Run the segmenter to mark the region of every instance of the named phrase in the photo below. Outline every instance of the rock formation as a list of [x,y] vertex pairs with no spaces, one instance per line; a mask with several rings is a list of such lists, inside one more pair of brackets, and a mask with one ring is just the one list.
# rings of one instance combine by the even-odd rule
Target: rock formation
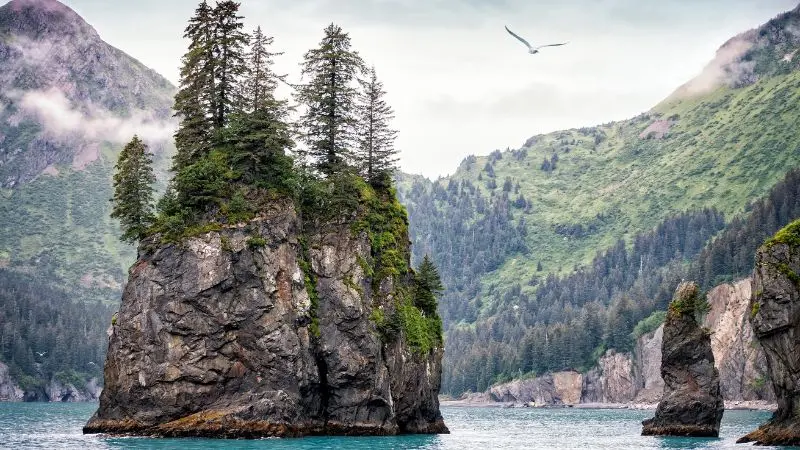
[[[427,349],[409,344],[412,338],[401,324],[392,338],[382,318],[398,317],[402,279],[372,274],[375,264],[368,232],[354,232],[351,224],[337,224],[304,235],[293,205],[286,201],[253,221],[186,239],[180,244],[158,244],[156,235],[140,244],[140,257],[130,271],[119,314],[114,324],[104,370],[105,382],[98,411],[83,429],[87,433],[103,432],[173,436],[250,437],[328,434],[353,435],[382,435],[447,432],[438,405],[443,347],[441,341]],[[409,263],[407,238],[398,245],[405,246],[405,264]]]
[[9,370],[8,366],[0,362],[0,401],[22,401],[24,393],[9,375]]
[[663,333],[661,374],[665,384],[663,396],[657,408],[654,418],[643,421],[643,435],[664,435],[714,437],[719,436],[719,429],[724,409],[723,399],[720,390],[718,370],[714,367],[714,357],[711,347],[709,332],[700,327],[695,318],[695,314],[703,303],[696,283],[680,283],[669,307]]
[[778,407],[770,421],[755,431],[740,439],[739,442],[754,442],[765,445],[800,445],[800,221],[796,221],[784,229],[757,251],[754,275],[753,292],[750,307],[750,320],[756,335],[765,352],[770,379],[777,399]]
[[707,294],[709,309],[702,325],[712,331],[711,344],[716,366],[719,371],[721,392],[725,400],[765,400],[774,402],[775,398],[768,380],[766,358],[764,352],[755,336],[749,320],[752,279],[748,278],[731,284],[724,284],[711,289]]
[[[571,392],[557,392],[552,379],[554,374],[546,374],[536,378],[512,381],[491,387],[487,392],[486,398],[493,401],[524,403],[533,402],[538,405],[565,405],[564,399],[580,395],[580,403],[618,403],[657,404],[663,395],[664,381],[660,373],[662,356],[663,325],[637,339],[633,352],[617,352],[611,349],[599,359],[596,366],[581,376],[582,385]],[[775,400],[766,370],[766,361],[764,352],[756,339],[749,321],[750,311],[751,277],[731,284],[724,284],[711,289],[707,294],[709,310],[704,319],[703,326],[711,331],[711,347],[720,378],[720,387],[724,400],[737,401],[763,400],[771,402]]]

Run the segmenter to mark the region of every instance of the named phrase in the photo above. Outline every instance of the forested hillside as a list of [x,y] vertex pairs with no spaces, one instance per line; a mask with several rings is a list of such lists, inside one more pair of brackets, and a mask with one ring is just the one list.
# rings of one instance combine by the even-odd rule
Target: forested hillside
[[135,256],[134,248],[117,240],[118,223],[110,219],[111,175],[117,154],[134,133],[139,133],[151,146],[162,182],[173,150],[169,142],[173,131],[171,105],[175,88],[164,78],[135,59],[103,41],[94,28],[68,7],[54,0],[13,0],[0,8],[0,146],[0,267],[31,274],[41,283],[63,291],[71,298],[117,304],[125,272]]
[[[796,171],[776,186],[789,170],[800,165],[800,132],[794,124],[800,122],[800,74],[795,50],[800,48],[800,38],[793,31],[800,21],[800,7],[728,42],[720,51],[725,63],[715,60],[704,73],[649,112],[625,121],[534,136],[518,149],[465,158],[454,175],[432,182],[416,176],[399,176],[400,192],[409,212],[416,259],[429,253],[440,268],[447,290],[441,303],[446,332],[445,390],[455,394],[468,390],[482,390],[495,381],[531,372],[589,367],[605,348],[626,348],[639,321],[638,333],[658,324],[658,316],[643,320],[665,305],[680,278],[696,278],[706,287],[746,274],[752,267],[752,254],[758,242],[798,215]],[[708,72],[728,74],[709,81]],[[731,46],[739,52],[731,59]]]

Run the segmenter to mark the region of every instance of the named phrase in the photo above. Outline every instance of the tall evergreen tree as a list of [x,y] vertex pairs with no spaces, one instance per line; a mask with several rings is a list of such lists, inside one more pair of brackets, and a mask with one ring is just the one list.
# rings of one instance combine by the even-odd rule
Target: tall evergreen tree
[[180,118],[180,125],[175,135],[176,153],[173,159],[173,171],[178,171],[195,161],[210,150],[213,112],[216,108],[214,95],[215,77],[214,36],[214,11],[205,0],[198,7],[185,30],[184,37],[190,41],[187,52],[183,57],[180,77],[179,90],[176,95],[174,104],[175,116]]
[[279,54],[270,52],[268,48],[274,39],[264,35],[259,26],[253,35],[251,51],[248,58],[247,77],[244,81],[244,111],[239,113],[232,122],[229,141],[234,142],[231,158],[234,168],[240,172],[244,181],[265,186],[282,186],[291,171],[292,162],[285,154],[285,150],[292,148],[294,143],[288,117],[289,108],[286,100],[275,98],[275,91],[279,77],[272,69],[272,56]]
[[386,93],[383,89],[383,83],[378,80],[374,66],[367,71],[368,78],[359,81],[363,90],[359,94],[358,112],[358,129],[356,153],[356,163],[363,176],[372,184],[376,185],[390,181],[392,172],[396,169],[397,151],[394,147],[394,142],[397,132],[389,127],[389,121],[394,118],[392,108],[383,100]]
[[421,309],[427,315],[432,315],[436,314],[438,304],[437,299],[444,290],[438,270],[427,254],[426,254],[416,271],[414,282],[415,305]]
[[248,57],[247,78],[244,84],[244,93],[245,111],[250,112],[271,107],[274,96],[280,77],[271,69],[274,63],[273,56],[282,55],[283,52],[270,53],[269,48],[273,42],[273,37],[264,35],[259,25],[251,37],[251,49]]
[[337,173],[346,165],[351,156],[355,142],[356,110],[358,91],[354,84],[358,76],[364,69],[364,64],[359,54],[351,49],[350,37],[338,26],[332,23],[324,31],[325,35],[317,48],[309,50],[304,56],[302,66],[302,75],[309,78],[307,83],[299,87],[296,98],[306,109],[299,122],[303,139],[307,147],[299,156],[309,156],[313,159],[314,167],[327,176]]
[[112,199],[113,206],[111,217],[120,220],[123,232],[121,237],[123,241],[134,243],[143,237],[147,229],[152,223],[154,219],[153,206],[153,184],[156,180],[152,165],[152,156],[147,150],[147,145],[142,142],[137,135],[125,146],[119,156],[116,166],[116,171],[113,177],[114,195]]
[[244,102],[240,85],[247,71],[246,54],[249,37],[243,30],[242,16],[238,15],[240,4],[231,0],[225,0],[218,3],[213,10],[214,26],[214,39],[213,52],[215,61],[214,66],[214,104],[213,123],[216,130],[220,130],[227,125],[230,115],[243,107]]

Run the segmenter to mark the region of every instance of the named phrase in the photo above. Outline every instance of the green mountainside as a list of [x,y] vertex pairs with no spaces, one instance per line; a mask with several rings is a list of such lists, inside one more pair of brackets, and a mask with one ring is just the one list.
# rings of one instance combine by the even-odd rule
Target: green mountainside
[[173,128],[171,108],[175,89],[167,80],[128,55],[102,41],[94,29],[72,10],[55,0],[13,0],[0,8],[0,134],[0,238],[0,267],[26,274],[39,283],[50,284],[69,293],[74,299],[97,300],[116,305],[127,268],[136,255],[133,247],[120,243],[118,224],[110,219],[111,176],[118,154],[125,142],[138,132],[150,145],[162,183],[174,148],[170,142]]
[[[719,215],[726,221],[749,213],[751,202],[765,196],[790,169],[800,166],[800,70],[800,7],[727,42],[706,70],[653,109],[630,120],[534,136],[519,149],[466,158],[453,175],[433,182],[417,176],[400,175],[398,191],[409,212],[415,259],[429,253],[439,267],[448,290],[440,303],[445,323],[447,344],[444,389],[456,394],[465,389],[482,389],[492,381],[534,370],[529,360],[542,348],[520,344],[535,341],[533,330],[541,326],[544,334],[558,332],[557,326],[566,326],[565,336],[578,327],[596,328],[596,336],[568,344],[565,353],[594,354],[608,346],[625,346],[627,340],[614,335],[631,333],[634,325],[658,307],[659,287],[669,293],[671,278],[682,273],[721,227]],[[585,285],[601,285],[592,298],[580,298],[579,290],[552,289],[559,282],[575,282],[583,276]],[[592,359],[582,357],[538,367],[542,370],[588,367]],[[659,275],[660,280],[638,281],[639,296],[630,294],[640,271]],[[734,275],[731,271],[712,271],[718,282]],[[623,293],[634,301],[621,303]],[[553,304],[558,311],[543,314]],[[553,292],[573,292],[558,297]],[[564,278],[577,271],[580,277]]]

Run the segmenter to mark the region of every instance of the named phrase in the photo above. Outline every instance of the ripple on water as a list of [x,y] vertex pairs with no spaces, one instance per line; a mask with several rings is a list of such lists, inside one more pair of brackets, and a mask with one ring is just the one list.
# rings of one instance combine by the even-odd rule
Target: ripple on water
[[757,411],[725,411],[720,439],[663,438],[640,436],[641,421],[651,416],[654,412],[641,410],[539,409],[519,408],[515,409],[446,407],[442,410],[450,435],[358,438],[317,437],[313,438],[245,440],[112,438],[83,434],[80,430],[96,409],[97,404],[50,404],[0,403],[0,449],[177,449],[196,450],[219,449],[274,449],[278,450],[333,449],[439,450],[462,449],[476,450],[481,449],[503,450],[508,449],[739,449],[747,446],[735,446],[735,440],[768,419],[770,413]]

